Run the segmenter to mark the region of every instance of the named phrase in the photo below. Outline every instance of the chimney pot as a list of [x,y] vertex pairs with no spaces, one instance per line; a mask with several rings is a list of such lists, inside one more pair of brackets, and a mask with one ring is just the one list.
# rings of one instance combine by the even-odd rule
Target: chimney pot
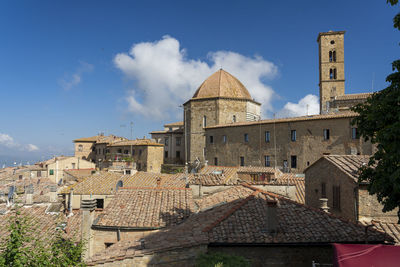
[[328,199],[326,198],[320,198],[320,209],[326,212],[329,212],[328,201]]

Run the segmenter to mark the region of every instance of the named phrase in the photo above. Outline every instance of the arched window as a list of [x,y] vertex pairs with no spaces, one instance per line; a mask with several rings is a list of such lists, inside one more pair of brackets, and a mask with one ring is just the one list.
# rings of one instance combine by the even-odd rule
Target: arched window
[[329,77],[331,80],[336,79],[337,79],[337,73],[336,68],[331,68],[329,73]]
[[336,51],[333,51],[332,54],[333,62],[336,62]]
[[333,60],[333,52],[331,51],[329,51],[329,62],[332,62]]
[[80,144],[78,147],[78,151],[81,152],[83,151],[83,146]]

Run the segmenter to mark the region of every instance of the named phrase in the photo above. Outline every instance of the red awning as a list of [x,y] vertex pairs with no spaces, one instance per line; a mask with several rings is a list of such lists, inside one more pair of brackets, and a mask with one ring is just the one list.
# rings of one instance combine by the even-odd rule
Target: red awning
[[375,245],[343,244],[333,244],[334,248],[334,266],[337,267],[395,267],[400,266],[400,246],[382,245]]

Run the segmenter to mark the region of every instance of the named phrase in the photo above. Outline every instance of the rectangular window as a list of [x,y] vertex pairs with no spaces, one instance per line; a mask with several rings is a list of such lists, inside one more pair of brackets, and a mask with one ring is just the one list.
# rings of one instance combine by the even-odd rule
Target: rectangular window
[[179,160],[180,156],[180,151],[176,151],[176,158],[178,158]]
[[225,143],[227,142],[227,137],[228,136],[224,135],[222,137],[222,142]]
[[247,133],[245,133],[244,136],[244,142],[249,142],[249,137]]
[[52,169],[50,169],[49,173],[50,175],[54,175],[54,170]]
[[165,138],[164,142],[165,146],[168,146],[169,142],[169,138]]
[[176,145],[179,146],[181,145],[181,137],[176,137]]
[[75,163],[72,163],[72,169],[75,169],[76,165]]
[[122,153],[122,149],[118,149],[117,152],[117,153],[121,154]]
[[37,177],[41,177],[41,171],[37,171]]
[[207,119],[205,115],[203,118],[203,128],[207,126]]
[[330,134],[329,129],[325,129],[323,130],[324,140],[329,140],[330,138]]
[[164,157],[167,158],[168,158],[168,151],[165,151],[164,153]]
[[269,131],[265,131],[265,142],[270,142],[270,132]]
[[286,161],[285,159],[283,162],[283,172],[289,172],[288,163],[287,159]]
[[104,207],[104,199],[96,199],[96,208],[99,209],[103,209]]
[[213,136],[209,136],[209,143],[212,144],[213,144]]
[[139,149],[139,158],[141,156],[142,152],[142,151],[143,150]]
[[291,141],[296,141],[296,130],[291,130]]
[[292,168],[296,169],[297,167],[297,156],[293,156],[292,154],[291,159],[291,168]]
[[265,162],[265,167],[270,167],[270,156],[264,156]]
[[340,186],[334,186],[332,187],[333,191],[333,209],[338,210],[340,210]]
[[352,139],[359,139],[359,136],[357,128],[353,128],[351,129],[352,131]]
[[240,166],[244,166],[244,157],[240,157]]
[[131,170],[125,170],[125,174],[131,175],[129,174],[131,174]]
[[214,165],[217,166],[218,166],[218,159],[216,156],[214,159]]
[[322,198],[326,198],[327,197],[326,192],[326,184],[325,183],[321,183],[321,196]]
[[129,151],[128,150],[124,150],[124,154],[129,154]]

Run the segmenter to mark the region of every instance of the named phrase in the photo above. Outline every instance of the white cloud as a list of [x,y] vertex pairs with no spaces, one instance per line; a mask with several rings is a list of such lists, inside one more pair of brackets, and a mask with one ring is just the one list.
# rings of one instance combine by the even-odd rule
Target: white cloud
[[277,117],[292,117],[299,116],[312,115],[319,114],[319,100],[318,96],[310,94],[308,95],[307,95],[303,98],[297,103],[293,103],[289,102],[277,113]]
[[39,150],[39,147],[35,145],[31,144],[26,145],[22,145],[14,140],[14,138],[7,134],[0,133],[0,147],[3,146],[8,148],[17,149],[21,151],[27,151],[31,152]]
[[39,150],[39,149],[36,145],[30,144],[29,143],[26,147],[27,150],[30,151],[30,152]]
[[82,80],[82,75],[85,73],[90,72],[92,71],[94,67],[90,64],[83,61],[80,61],[80,65],[72,75],[69,75],[64,78],[60,79],[59,83],[62,88],[67,91],[78,85]]
[[263,111],[272,110],[271,100],[274,93],[273,89],[261,81],[274,78],[277,73],[277,66],[259,56],[247,57],[237,53],[226,51],[212,52],[208,54],[209,64],[204,61],[186,58],[186,51],[180,48],[179,40],[165,35],[161,40],[153,42],[144,42],[133,45],[129,53],[120,53],[115,56],[114,63],[125,75],[134,81],[134,87],[126,97],[129,111],[143,115],[149,118],[160,119],[165,119],[182,113],[178,106],[190,99],[195,91],[206,78],[221,67],[235,76],[244,84],[254,98],[263,104]]

